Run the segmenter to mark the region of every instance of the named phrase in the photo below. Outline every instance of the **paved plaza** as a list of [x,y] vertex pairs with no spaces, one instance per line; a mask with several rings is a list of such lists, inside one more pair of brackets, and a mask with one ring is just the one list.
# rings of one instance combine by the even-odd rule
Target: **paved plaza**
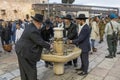
[[[38,79],[43,80],[120,80],[120,55],[117,55],[117,57],[112,59],[105,59],[105,55],[107,55],[108,54],[106,42],[104,42],[100,44],[96,43],[98,44],[96,45],[98,49],[98,51],[92,54],[90,54],[89,62],[90,60],[89,69],[89,74],[86,76],[81,76],[77,75],[77,74],[74,69],[76,69],[72,66],[66,66],[65,69],[65,73],[63,75],[59,75],[59,76],[54,74],[52,68],[53,67],[45,68],[44,65],[45,65],[43,60],[42,62],[42,60],[37,63],[38,75]],[[6,53],[4,52],[0,53],[1,57],[0,58],[0,80],[20,80],[20,76],[18,64],[17,59],[17,57],[13,49],[12,53]],[[78,67],[80,67],[80,59],[78,59]],[[118,52],[120,48],[120,47],[118,47]]]

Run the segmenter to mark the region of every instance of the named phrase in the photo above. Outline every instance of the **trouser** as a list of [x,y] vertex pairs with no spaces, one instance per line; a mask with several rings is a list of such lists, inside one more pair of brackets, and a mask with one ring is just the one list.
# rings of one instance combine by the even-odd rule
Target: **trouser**
[[45,63],[48,67],[48,65],[52,65],[52,63],[47,61],[45,61]]
[[87,73],[88,72],[89,60],[89,52],[82,52],[80,56],[81,60],[81,67],[82,71]]
[[104,30],[100,30],[99,34],[100,32],[100,40],[103,40],[104,32]]
[[92,48],[95,48],[95,40],[93,39],[91,39],[91,44]]
[[112,41],[112,36],[111,35],[107,35],[107,42],[109,54],[111,56],[115,55],[117,50],[117,41]]
[[77,59],[78,58],[74,59],[71,61],[70,61],[66,64],[71,65],[72,65],[72,61],[73,61],[74,66],[76,63],[77,65]]
[[37,72],[36,65],[36,61],[31,61],[33,60],[26,59],[20,55],[16,55],[18,56],[18,61],[20,70],[21,80],[37,80]]
[[9,40],[5,40],[1,38],[1,41],[2,45],[9,44]]

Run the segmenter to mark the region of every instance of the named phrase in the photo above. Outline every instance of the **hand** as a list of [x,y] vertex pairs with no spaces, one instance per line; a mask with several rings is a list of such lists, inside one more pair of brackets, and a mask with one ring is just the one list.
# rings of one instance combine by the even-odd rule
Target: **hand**
[[72,42],[72,40],[67,40],[67,44],[71,44]]
[[72,40],[69,40],[69,43],[72,43]]
[[50,49],[53,49],[53,44],[50,44]]

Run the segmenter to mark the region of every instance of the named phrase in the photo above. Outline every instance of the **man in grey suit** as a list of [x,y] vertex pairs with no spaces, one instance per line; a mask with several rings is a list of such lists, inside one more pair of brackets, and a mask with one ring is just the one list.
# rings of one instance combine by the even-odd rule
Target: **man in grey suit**
[[73,40],[71,40],[68,42],[75,44],[77,44],[78,47],[82,49],[82,52],[80,56],[81,60],[81,68],[80,69],[76,69],[77,71],[81,71],[79,70],[83,71],[77,75],[86,75],[88,73],[89,59],[89,54],[88,54],[91,48],[90,47],[90,40],[89,42],[90,34],[90,29],[88,25],[86,23],[87,16],[86,18],[84,14],[80,14],[78,18],[76,18],[78,23],[79,30],[78,31],[78,38]]
[[41,28],[43,19],[43,15],[37,14],[36,13],[34,17],[31,16],[33,20],[33,22],[28,25],[25,29],[21,37],[17,42],[15,46],[16,53],[18,58],[19,68],[20,68],[21,80],[37,80],[37,73],[36,64],[38,60],[39,62],[40,58],[43,48],[49,49],[53,46],[43,40],[41,36]]

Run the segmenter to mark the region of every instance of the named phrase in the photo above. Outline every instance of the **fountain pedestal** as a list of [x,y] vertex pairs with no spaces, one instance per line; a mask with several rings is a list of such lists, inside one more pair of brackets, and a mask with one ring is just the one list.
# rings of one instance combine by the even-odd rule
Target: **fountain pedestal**
[[[74,47],[68,50],[71,50],[67,52],[67,48],[66,48],[64,43],[63,42],[63,30],[65,29],[61,28],[54,28],[54,39],[55,37],[54,44],[54,55],[52,54],[42,54],[41,58],[46,61],[53,62],[53,70],[55,74],[59,75],[64,73],[64,63],[65,63],[76,58],[80,56],[81,51],[82,50],[74,46]],[[64,53],[65,51],[66,49],[66,53]],[[69,48],[69,45],[68,46]]]

